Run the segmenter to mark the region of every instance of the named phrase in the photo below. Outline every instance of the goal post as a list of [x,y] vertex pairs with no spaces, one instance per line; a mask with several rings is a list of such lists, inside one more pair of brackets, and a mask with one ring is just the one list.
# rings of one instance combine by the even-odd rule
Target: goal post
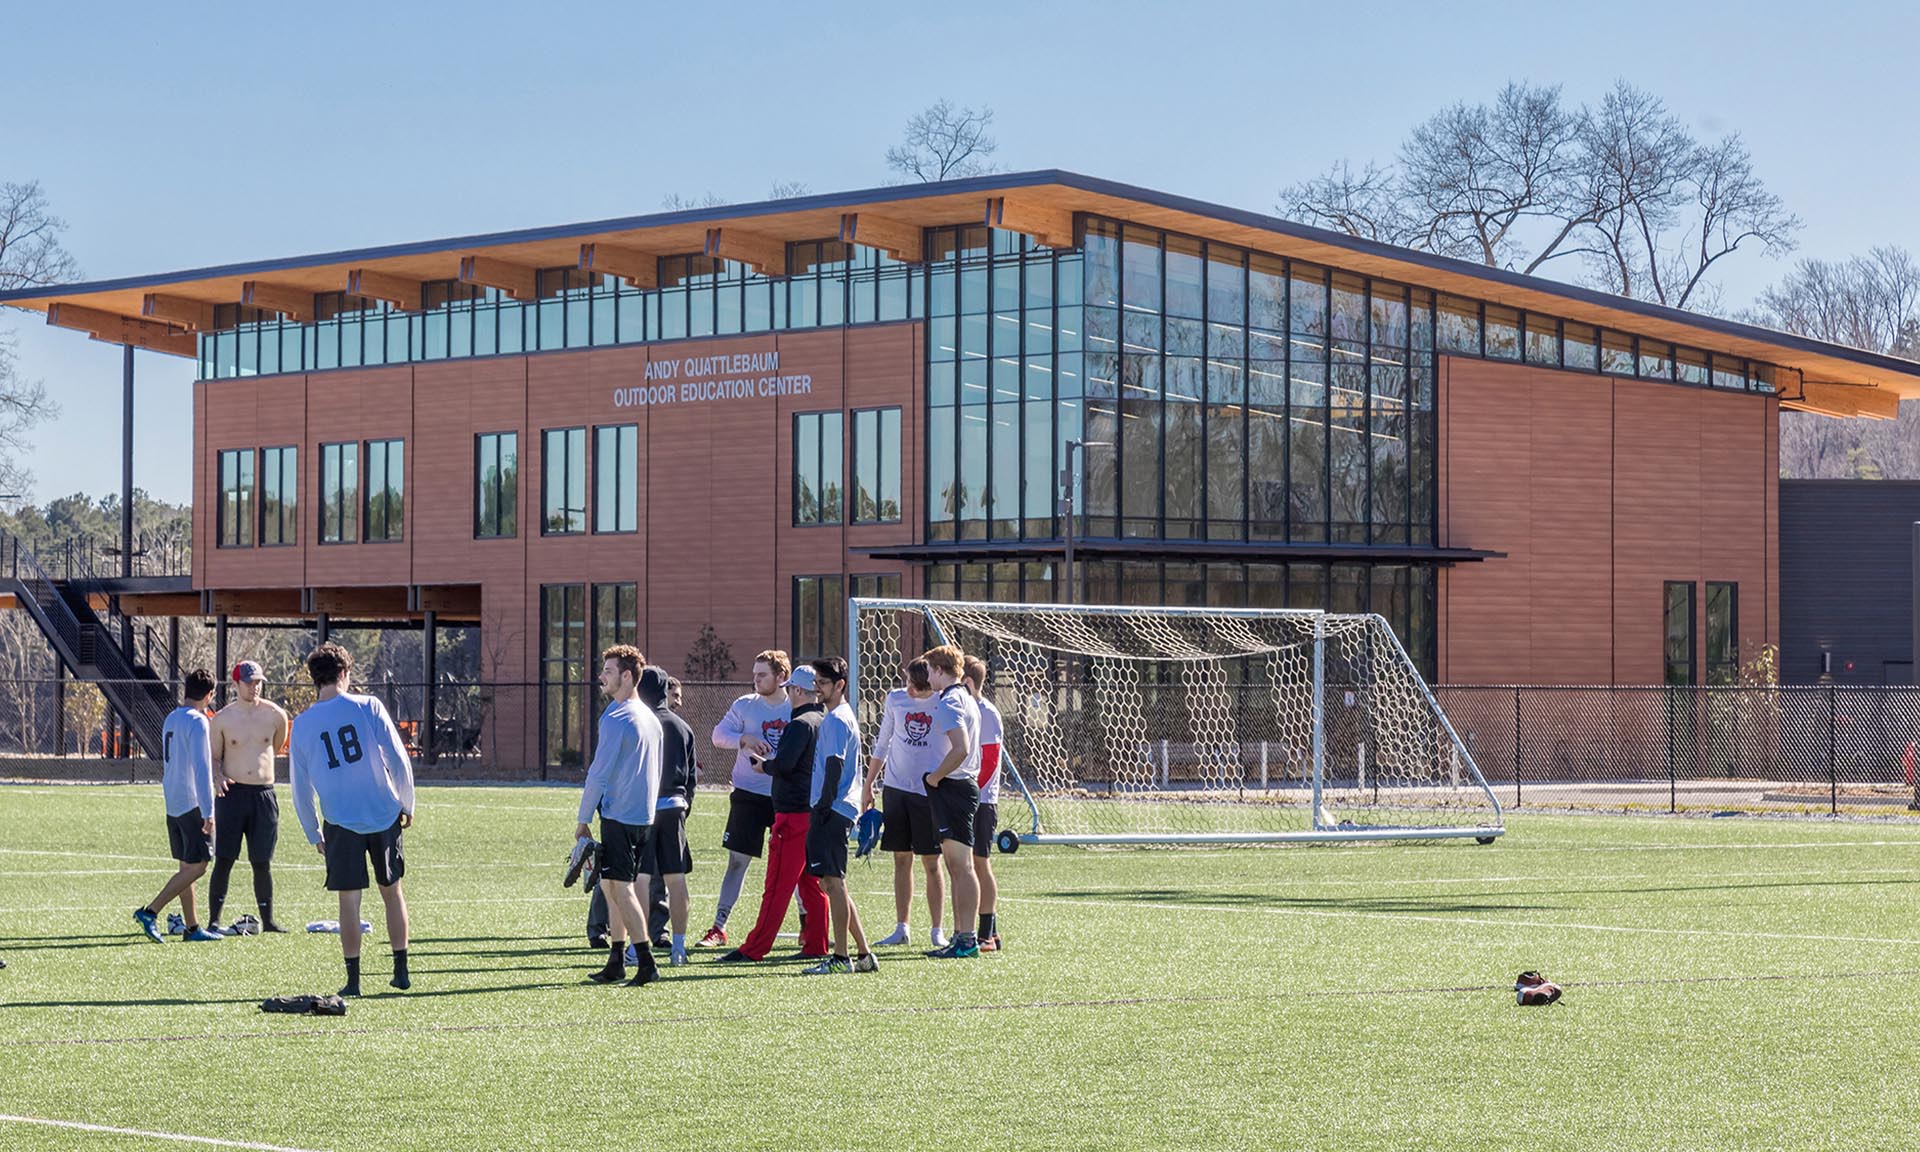
[[847,616],[851,696],[868,739],[877,733],[886,693],[903,683],[902,664],[926,648],[951,642],[988,664],[986,692],[1004,716],[1001,822],[1023,844],[1131,845],[1220,844],[1469,838],[1487,842],[1504,832],[1500,802],[1383,617],[1294,609],[1016,604],[855,597]]

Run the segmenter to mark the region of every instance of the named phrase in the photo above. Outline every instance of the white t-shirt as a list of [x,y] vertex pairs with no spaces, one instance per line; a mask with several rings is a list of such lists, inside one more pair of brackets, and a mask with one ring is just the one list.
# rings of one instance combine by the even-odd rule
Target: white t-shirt
[[791,706],[784,693],[778,693],[771,703],[754,692],[738,697],[712,732],[711,741],[717,749],[737,751],[731,778],[734,787],[763,796],[771,796],[773,778],[754,766],[753,759],[741,745],[741,736],[750,735],[765,742],[772,753],[777,753],[780,737],[791,716]]
[[907,689],[893,689],[886,698],[881,726],[872,748],[872,755],[884,761],[882,785],[917,794],[925,794],[923,776],[937,769],[946,752],[945,741],[936,736],[934,728],[936,697],[915,698]]
[[1000,710],[984,695],[976,699],[980,715],[980,739],[982,747],[996,746],[999,757],[991,774],[985,776],[980,782],[980,803],[985,804],[997,803],[1002,779],[1005,774],[1005,750],[1003,742],[1003,722]]
[[970,749],[966,760],[949,775],[953,778],[977,780],[980,760],[980,712],[973,698],[963,684],[955,684],[940,691],[935,699],[935,731],[941,734],[938,742],[942,760],[948,752],[945,734],[957,729],[963,729],[968,733]]

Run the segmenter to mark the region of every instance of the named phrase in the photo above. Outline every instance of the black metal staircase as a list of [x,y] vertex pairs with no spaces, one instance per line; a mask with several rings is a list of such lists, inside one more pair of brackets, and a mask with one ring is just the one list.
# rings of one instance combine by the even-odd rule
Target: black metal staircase
[[5,570],[15,583],[19,604],[34,620],[67,670],[77,680],[93,683],[151,757],[161,756],[162,728],[174,704],[172,690],[148,666],[137,664],[116,644],[112,627],[94,608],[86,589],[72,580],[54,580],[16,536],[4,539]]

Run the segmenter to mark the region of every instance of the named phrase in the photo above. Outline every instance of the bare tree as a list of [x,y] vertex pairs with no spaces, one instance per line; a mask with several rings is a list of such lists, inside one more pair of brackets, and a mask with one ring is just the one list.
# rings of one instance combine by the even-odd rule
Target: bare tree
[[1393,167],[1366,166],[1358,175],[1344,162],[1327,174],[1281,190],[1279,209],[1290,216],[1339,231],[1532,274],[1562,257],[1582,256],[1591,280],[1612,291],[1681,308],[1712,299],[1711,268],[1744,246],[1776,254],[1790,250],[1800,223],[1756,175],[1750,153],[1736,134],[1709,145],[1698,142],[1658,98],[1620,81],[1596,107],[1566,108],[1557,88],[1508,83],[1490,104],[1455,104],[1413,129]]
[[987,174],[996,170],[991,158],[999,145],[987,133],[995,114],[990,107],[956,107],[944,98],[910,118],[901,144],[889,148],[886,153],[887,166],[902,177],[924,183]]
[[[1749,319],[1795,333],[1867,350],[1914,358],[1920,355],[1920,262],[1904,249],[1884,246],[1842,262],[1802,259],[1780,282],[1764,292]],[[1780,470],[1785,478],[1920,479],[1920,403],[1902,402],[1896,420],[1838,419],[1805,412],[1782,412],[1780,435]]]
[[722,206],[730,202],[711,191],[707,191],[697,197],[690,196],[675,192],[666,194],[662,200],[662,208],[668,211],[681,211]]
[[[0,183],[0,292],[74,280],[80,273],[76,262],[59,241],[66,224],[53,213],[38,182],[14,183]],[[28,433],[39,422],[59,413],[40,383],[19,377],[13,342],[6,334],[0,332],[0,490],[19,493],[31,482],[31,474],[19,461],[29,448]]]
[[811,188],[802,181],[781,181],[773,184],[768,193],[766,199],[771,200],[777,200],[803,197],[811,194]]

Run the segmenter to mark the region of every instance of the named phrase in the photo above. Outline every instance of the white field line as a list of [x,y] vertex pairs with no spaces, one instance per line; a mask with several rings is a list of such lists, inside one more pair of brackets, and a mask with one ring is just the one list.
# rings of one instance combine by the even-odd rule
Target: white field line
[[1515,919],[1498,919],[1405,913],[1283,908],[1255,908],[1214,905],[1153,902],[1084,900],[1071,897],[1009,897],[1009,902],[1170,912],[1191,912],[1244,914],[1250,912],[1324,919],[1361,919],[1428,923],[1444,925],[1555,930],[1574,932],[1808,942],[1911,946],[1920,946],[1920,939],[1835,935],[1757,932],[1726,929],[1667,928],[1635,925],[1614,925]]
[[138,1137],[151,1140],[161,1140],[267,1152],[313,1152],[308,1150],[257,1142],[227,1140],[209,1137],[105,1126],[71,1121],[13,1115],[0,1114],[0,1123],[24,1124],[113,1135]]

